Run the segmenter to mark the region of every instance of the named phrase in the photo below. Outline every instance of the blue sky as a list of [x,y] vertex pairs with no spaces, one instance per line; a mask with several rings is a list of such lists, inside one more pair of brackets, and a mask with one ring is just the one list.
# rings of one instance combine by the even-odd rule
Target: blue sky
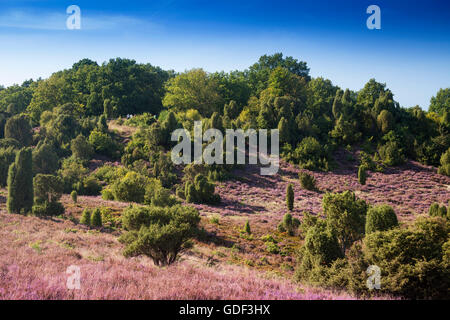
[[[209,71],[244,69],[254,63],[261,55],[281,52],[307,62],[314,77],[321,76],[328,78],[341,87],[359,91],[371,77],[386,83],[402,106],[409,107],[417,104],[427,110],[430,98],[441,88],[450,86],[450,3],[446,1],[363,0],[333,1],[317,0],[277,1],[231,0],[217,1],[137,0],[119,1],[52,0],[48,1],[0,0],[0,84],[9,85],[31,78],[48,77],[52,72],[69,67],[81,58],[89,58],[100,63],[114,57],[124,57],[178,71],[199,67]],[[82,30],[66,30],[66,8],[73,4],[78,5],[82,12]],[[381,30],[367,30],[367,7],[374,4],[381,8]]]

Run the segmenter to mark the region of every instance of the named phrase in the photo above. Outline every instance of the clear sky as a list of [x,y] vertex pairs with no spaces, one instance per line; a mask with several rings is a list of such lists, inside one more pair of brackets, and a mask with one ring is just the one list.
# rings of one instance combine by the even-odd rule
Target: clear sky
[[[41,1],[33,0],[0,0],[0,84],[7,86],[30,78],[47,77],[53,72],[70,67],[75,62],[83,58],[89,58],[100,63],[114,57],[124,57],[178,71],[199,67],[209,71],[243,70],[255,62],[261,55],[280,52],[307,62],[313,77],[322,76],[328,78],[341,87],[359,91],[370,78],[386,83],[403,107],[418,105],[427,110],[431,97],[441,88],[450,87],[450,1],[424,0],[418,1],[388,0],[304,0],[288,1],[220,0],[182,1],[174,0],[128,1],[56,0]],[[81,8],[82,30],[67,30],[66,25],[66,7],[74,4]],[[367,7],[374,4],[381,8],[381,30],[367,30]]]

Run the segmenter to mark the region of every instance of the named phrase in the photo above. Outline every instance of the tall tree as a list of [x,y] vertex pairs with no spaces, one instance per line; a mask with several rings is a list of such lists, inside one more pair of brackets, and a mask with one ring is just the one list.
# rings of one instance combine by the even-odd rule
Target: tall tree
[[7,208],[9,213],[26,213],[31,211],[33,204],[33,183],[32,160],[32,152],[31,148],[24,148],[17,153],[15,161],[9,168],[8,179],[8,191]]

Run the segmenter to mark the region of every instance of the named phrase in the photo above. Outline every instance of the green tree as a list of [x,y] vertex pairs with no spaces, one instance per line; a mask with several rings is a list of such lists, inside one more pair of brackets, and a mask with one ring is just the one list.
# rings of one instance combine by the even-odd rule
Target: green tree
[[367,176],[367,170],[365,166],[364,165],[360,165],[358,169],[358,180],[361,185],[365,185],[366,184]]
[[31,212],[33,204],[33,183],[32,160],[32,152],[30,148],[24,148],[17,153],[15,161],[9,168],[8,177],[8,191],[7,208],[9,213],[15,213],[19,214],[24,213]]
[[59,160],[58,156],[51,145],[44,142],[39,144],[33,151],[33,171],[34,175],[39,174],[53,174],[58,170],[59,166]]
[[93,227],[101,227],[102,225],[102,219],[101,212],[99,208],[96,208],[93,212],[91,216],[90,225]]
[[32,138],[31,126],[26,116],[22,115],[18,115],[12,117],[7,120],[5,127],[5,135],[4,133],[5,138],[11,138],[16,140],[20,142],[22,146],[28,146],[31,144]]
[[93,148],[82,134],[81,134],[71,141],[71,147],[72,155],[76,158],[80,159],[81,160],[90,160],[92,156],[94,151]]
[[56,216],[64,213],[65,210],[63,205],[59,201],[62,195],[63,189],[63,183],[61,178],[53,175],[38,174],[33,180],[34,194],[34,200],[33,213],[38,216]]
[[197,210],[193,208],[185,206],[176,206],[163,208],[145,207],[139,208],[131,207],[123,212],[124,226],[130,231],[119,238],[119,240],[126,245],[124,253],[126,257],[145,255],[151,258],[156,266],[166,266],[175,262],[179,254],[183,252],[189,248],[189,241],[196,233],[200,217]]
[[0,151],[0,186],[2,187],[6,187],[7,185],[8,173],[10,165],[15,161],[17,151],[16,149],[12,147],[7,147],[9,148],[1,148]]
[[248,234],[249,236],[251,233],[251,229],[249,221],[247,220],[244,226],[244,232]]
[[441,89],[437,92],[436,96],[431,98],[429,109],[430,112],[434,112],[440,115],[443,115],[445,111],[450,112],[450,88]]
[[323,196],[322,204],[328,226],[336,231],[338,240],[343,253],[350,247],[352,243],[363,238],[366,220],[366,215],[368,207],[365,201],[357,198],[353,192],[345,191],[345,192],[336,194],[328,193]]
[[86,209],[83,210],[82,216],[80,220],[80,223],[87,226],[90,226],[91,220],[91,210],[90,210],[86,208]]
[[293,186],[292,184],[288,184],[286,191],[286,201],[287,207],[289,211],[292,211],[294,207],[294,193]]
[[163,100],[163,105],[168,108],[173,108],[177,111],[185,111],[191,109],[197,109],[203,117],[210,117],[214,111],[219,111],[223,106],[223,100],[219,93],[219,89],[217,81],[201,69],[194,69],[181,74],[169,80],[166,86],[166,94]]
[[369,209],[367,213],[366,224],[365,229],[366,235],[378,231],[386,231],[393,228],[398,227],[398,221],[397,217],[393,208],[387,205],[379,205],[381,206],[376,206]]
[[71,193],[71,197],[72,201],[76,204],[78,199],[78,194],[76,190],[73,190]]

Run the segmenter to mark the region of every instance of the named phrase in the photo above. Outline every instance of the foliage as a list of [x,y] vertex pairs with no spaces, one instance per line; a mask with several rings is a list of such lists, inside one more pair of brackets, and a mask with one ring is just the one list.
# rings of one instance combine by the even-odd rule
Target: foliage
[[15,161],[17,150],[12,147],[7,147],[9,148],[1,148],[0,151],[0,186],[2,187],[6,187],[7,185],[8,171],[11,164]]
[[81,134],[71,141],[71,147],[72,155],[76,158],[82,160],[90,160],[92,156],[94,151],[93,148],[82,134]]
[[363,238],[365,226],[368,206],[364,200],[357,199],[354,193],[346,190],[345,192],[336,194],[328,193],[324,195],[322,203],[324,212],[326,216],[327,225],[331,228],[335,230],[342,252],[345,253],[346,249],[350,247],[352,243]]
[[317,190],[316,183],[316,181],[313,175],[308,174],[307,172],[301,171],[299,174],[300,183],[302,187],[303,188],[310,191],[314,191]]
[[82,216],[80,220],[80,223],[87,226],[90,226],[91,222],[91,210],[86,208],[86,209],[83,210]]
[[207,178],[201,174],[196,174],[194,181],[195,182],[187,181],[185,185],[185,193],[186,201],[190,203],[201,203],[216,204],[220,202],[220,196],[215,193],[215,185],[207,180]]
[[78,195],[77,191],[73,190],[70,195],[71,195],[71,198],[74,204],[76,204],[78,200]]
[[365,166],[361,165],[360,165],[358,169],[358,180],[361,185],[365,185],[366,184],[367,176],[367,170]]
[[90,222],[90,226],[95,227],[100,227],[103,225],[102,220],[101,212],[99,208],[96,208],[92,213]]
[[132,207],[124,211],[123,216],[123,225],[129,232],[120,237],[120,241],[126,245],[124,255],[128,257],[143,255],[150,257],[157,266],[164,266],[169,265],[175,262],[179,254],[186,250],[189,246],[188,240],[195,235],[200,218],[198,212],[194,208],[188,207],[175,206],[173,207],[160,208],[152,207]]
[[386,231],[393,228],[398,227],[398,221],[397,217],[393,208],[387,205],[382,205],[378,206],[372,207],[368,210],[367,214],[365,230],[366,235],[378,231]]
[[281,232],[287,232],[289,235],[294,236],[296,232],[300,225],[300,220],[296,218],[293,218],[291,214],[290,213],[286,213],[283,218],[282,222],[278,225],[278,230]]
[[5,127],[5,132],[4,137],[10,139],[14,139],[18,141],[22,146],[28,146],[32,143],[32,138],[31,127],[29,121],[26,116],[22,115],[18,115],[12,117],[7,120]]
[[287,186],[286,193],[286,204],[289,211],[292,211],[294,207],[294,193],[293,186],[294,185],[290,184]]
[[438,170],[439,174],[450,176],[450,148],[444,153],[443,153],[440,159],[440,163],[441,165]]
[[32,152],[30,148],[24,148],[17,153],[15,161],[9,168],[7,185],[8,185],[7,209],[9,213],[14,213],[21,214],[31,212],[33,204],[33,183],[32,160]]
[[33,158],[33,172],[36,176],[36,174],[54,174],[58,170],[59,166],[59,158],[51,145],[44,142],[41,143],[34,149],[32,154]]

